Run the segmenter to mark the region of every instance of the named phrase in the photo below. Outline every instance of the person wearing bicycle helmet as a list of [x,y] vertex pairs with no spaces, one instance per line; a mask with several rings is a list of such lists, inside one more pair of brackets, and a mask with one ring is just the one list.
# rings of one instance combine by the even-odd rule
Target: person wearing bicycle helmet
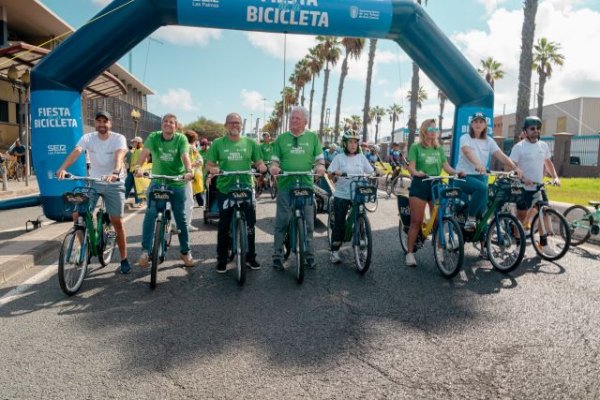
[[[525,137],[511,149],[510,158],[522,171],[522,177],[525,184],[525,190],[523,195],[517,203],[517,216],[524,225],[527,219],[527,214],[539,192],[534,184],[543,182],[544,170],[545,168],[553,178],[553,184],[560,186],[560,181],[554,165],[551,160],[551,152],[546,142],[539,140],[542,126],[542,121],[536,116],[529,116],[524,120],[522,134]],[[548,252],[554,251],[549,247],[544,250]]]
[[426,205],[430,205],[428,209],[433,210],[432,196],[432,182],[423,180],[429,176],[439,176],[442,170],[452,175],[465,175],[452,167],[448,163],[443,147],[439,144],[438,135],[439,130],[436,125],[436,119],[427,119],[422,122],[419,132],[419,143],[412,143],[408,155],[408,170],[413,178],[409,191],[409,201],[411,218],[407,241],[408,250],[405,261],[407,266],[416,267],[417,263],[414,254],[414,249],[418,234],[422,226]]
[[337,180],[335,188],[333,204],[334,214],[334,224],[332,228],[332,241],[330,257],[330,262],[336,264],[342,261],[339,254],[339,250],[342,244],[344,236],[344,231],[348,210],[352,205],[352,200],[351,185],[352,177],[343,177],[342,174],[352,175],[367,174],[371,174],[374,170],[365,156],[363,155],[359,146],[359,136],[357,132],[350,127],[346,127],[342,137],[342,146],[343,152],[337,155],[330,164],[327,172],[331,175],[337,176]]

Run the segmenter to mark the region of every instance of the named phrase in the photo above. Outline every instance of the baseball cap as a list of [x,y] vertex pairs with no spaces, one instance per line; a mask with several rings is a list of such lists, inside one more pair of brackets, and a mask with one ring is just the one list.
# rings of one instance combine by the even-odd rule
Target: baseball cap
[[107,119],[107,120],[111,120],[112,118],[110,114],[106,111],[100,111],[96,113],[95,118],[96,119],[100,118],[98,117],[103,117]]
[[143,143],[143,139],[141,137],[138,136],[134,137],[132,140],[131,138],[131,142],[134,142]]
[[485,117],[484,113],[480,112],[477,112],[473,114],[471,118],[471,121],[473,121],[477,119],[481,119],[485,121],[486,121],[486,117]]
[[200,140],[200,145],[207,145],[209,143],[207,139],[205,138],[204,138]]

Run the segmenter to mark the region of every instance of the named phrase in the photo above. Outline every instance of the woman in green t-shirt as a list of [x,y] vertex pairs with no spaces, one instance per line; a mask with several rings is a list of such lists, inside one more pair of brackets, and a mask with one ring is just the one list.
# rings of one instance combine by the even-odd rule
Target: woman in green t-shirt
[[424,217],[425,206],[429,203],[429,209],[433,210],[431,187],[433,181],[422,181],[428,176],[435,176],[440,175],[442,169],[451,175],[455,174],[464,175],[451,167],[448,162],[443,147],[439,144],[438,137],[438,130],[435,119],[426,119],[421,125],[419,133],[420,142],[413,144],[410,148],[408,155],[409,164],[408,169],[413,178],[409,192],[409,201],[411,213],[411,221],[408,235],[407,244],[409,251],[406,256],[406,265],[415,267],[417,265],[414,253],[415,242],[422,225]]

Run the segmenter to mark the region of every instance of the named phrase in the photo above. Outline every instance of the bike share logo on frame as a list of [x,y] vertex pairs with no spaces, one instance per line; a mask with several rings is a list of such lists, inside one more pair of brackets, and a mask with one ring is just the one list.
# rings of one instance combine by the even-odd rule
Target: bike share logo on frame
[[214,8],[219,8],[220,6],[220,0],[192,0],[192,5],[193,7]]

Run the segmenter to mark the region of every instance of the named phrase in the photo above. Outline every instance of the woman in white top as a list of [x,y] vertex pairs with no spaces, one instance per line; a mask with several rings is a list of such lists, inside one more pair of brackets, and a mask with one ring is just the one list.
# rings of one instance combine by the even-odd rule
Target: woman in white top
[[480,112],[476,112],[471,118],[469,134],[464,134],[460,139],[460,149],[458,162],[456,168],[458,170],[463,171],[467,174],[465,182],[457,181],[456,185],[460,187],[465,192],[471,195],[471,199],[469,203],[468,217],[465,226],[465,230],[475,230],[476,224],[476,218],[481,218],[486,210],[488,194],[488,178],[486,172],[492,156],[497,158],[504,166],[506,169],[517,170],[516,164],[502,152],[492,137],[488,136],[487,124],[485,115]]
[[346,218],[348,211],[352,204],[351,182],[353,178],[341,176],[344,174],[350,175],[369,174],[373,173],[373,168],[367,159],[362,153],[359,146],[359,134],[355,131],[347,127],[342,137],[342,143],[343,153],[338,154],[333,160],[328,168],[328,173],[338,177],[335,188],[333,205],[334,213],[334,225],[332,228],[332,240],[330,260],[333,263],[340,263],[339,249],[343,241]]

